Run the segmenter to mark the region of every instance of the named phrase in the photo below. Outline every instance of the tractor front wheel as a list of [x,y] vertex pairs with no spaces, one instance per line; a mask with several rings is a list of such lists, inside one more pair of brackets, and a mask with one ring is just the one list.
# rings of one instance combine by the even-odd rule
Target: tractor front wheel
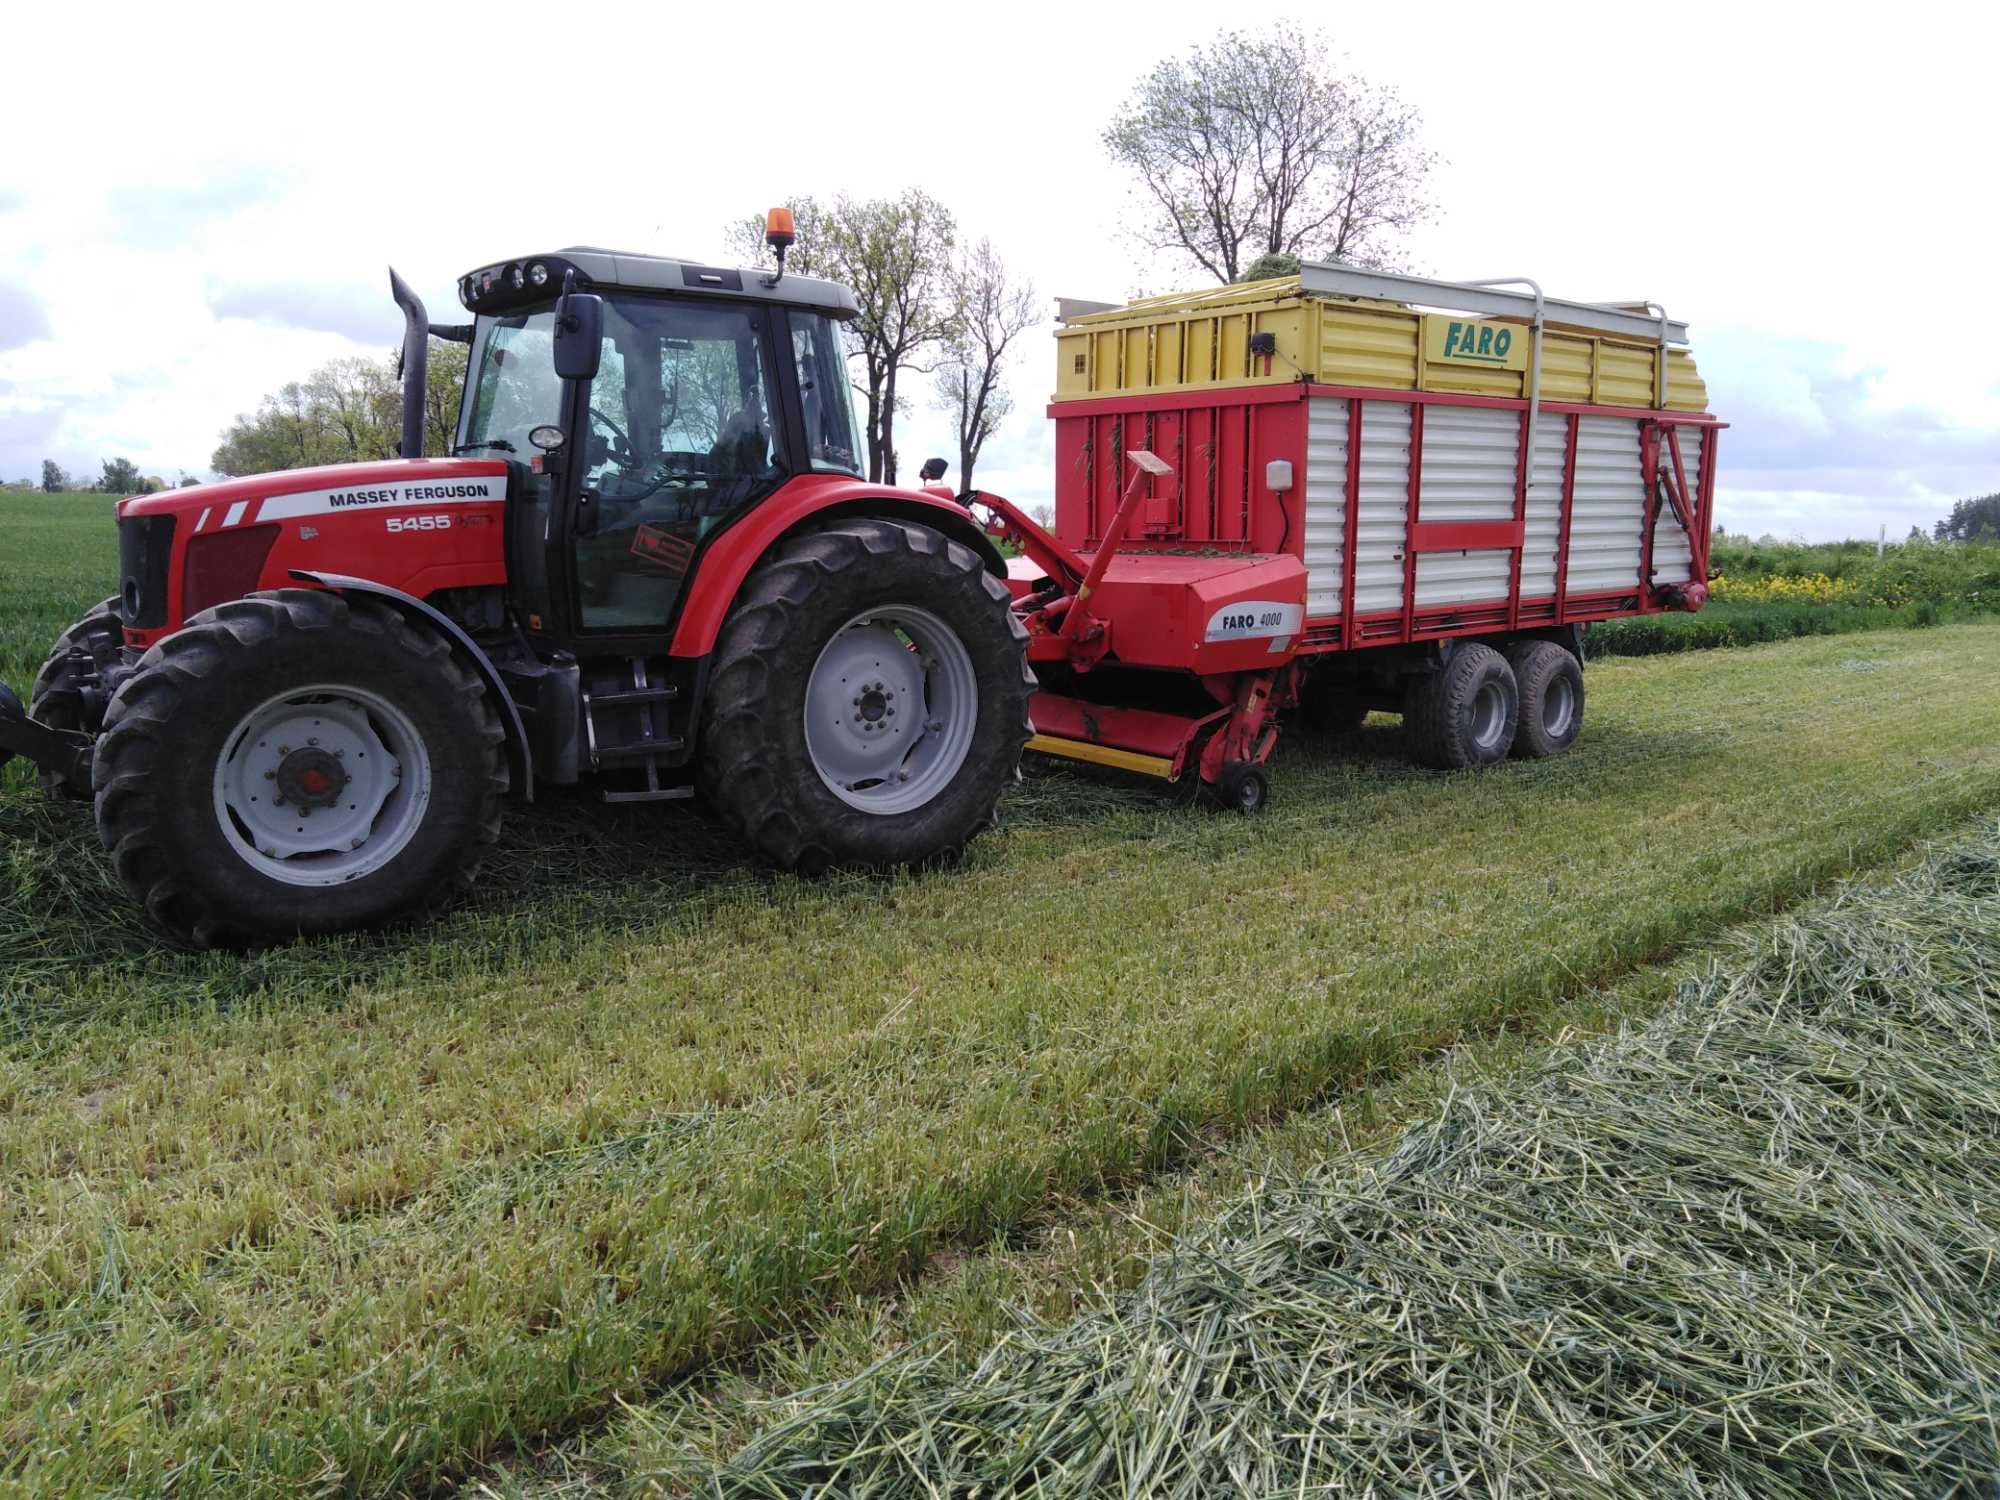
[[1035,681],[1025,661],[1025,632],[1011,613],[1008,592],[972,551],[927,527],[880,519],[855,519],[787,541],[747,579],[719,639],[703,716],[701,776],[705,795],[747,842],[780,867],[812,874],[833,866],[887,868],[950,858],[994,819],[996,803],[1031,732],[1027,703]]
[[366,926],[429,902],[458,884],[498,834],[500,798],[508,786],[500,722],[476,674],[453,655],[447,642],[380,603],[309,590],[287,590],[235,600],[202,614],[147,653],[110,704],[94,763],[97,827],[122,880],[163,930],[198,947],[232,946]]
[[[79,731],[94,737],[101,729],[106,706],[101,687],[104,677],[119,660],[124,641],[118,598],[114,597],[100,603],[58,638],[36,675],[30,695],[29,717],[52,728]],[[44,768],[39,774],[45,793],[52,799],[89,800],[92,788],[57,770]]]

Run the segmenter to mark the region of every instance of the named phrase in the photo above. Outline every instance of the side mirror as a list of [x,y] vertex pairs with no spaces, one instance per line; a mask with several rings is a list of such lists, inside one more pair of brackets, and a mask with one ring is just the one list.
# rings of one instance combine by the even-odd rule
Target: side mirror
[[555,322],[553,361],[558,377],[565,380],[590,380],[599,370],[603,332],[604,304],[601,297],[588,293],[566,292],[558,299]]

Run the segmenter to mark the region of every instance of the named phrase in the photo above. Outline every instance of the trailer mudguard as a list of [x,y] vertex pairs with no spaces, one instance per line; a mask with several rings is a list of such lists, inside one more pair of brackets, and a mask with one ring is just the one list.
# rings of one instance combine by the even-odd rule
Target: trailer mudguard
[[404,612],[442,631],[471,661],[500,706],[510,748],[516,760],[523,797],[531,803],[534,799],[534,773],[531,747],[520,713],[492,661],[477,643],[457,623],[428,603],[400,590],[376,582],[350,576],[292,568],[292,578],[340,593],[364,593],[383,599]]

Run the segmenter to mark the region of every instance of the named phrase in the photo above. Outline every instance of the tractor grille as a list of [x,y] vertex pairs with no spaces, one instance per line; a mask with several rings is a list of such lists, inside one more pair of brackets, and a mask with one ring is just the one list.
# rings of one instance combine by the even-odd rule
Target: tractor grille
[[122,517],[118,524],[120,567],[120,613],[128,629],[155,629],[167,623],[167,588],[174,533],[174,516],[168,515]]

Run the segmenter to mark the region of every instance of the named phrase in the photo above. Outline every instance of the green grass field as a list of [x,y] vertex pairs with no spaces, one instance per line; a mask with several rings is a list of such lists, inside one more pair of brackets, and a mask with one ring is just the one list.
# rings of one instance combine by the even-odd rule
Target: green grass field
[[[1038,765],[960,870],[901,879],[776,880],[687,808],[617,812],[563,798],[517,816],[487,889],[430,925],[242,957],[169,954],[149,942],[98,853],[85,809],[40,803],[23,766],[0,772],[0,1265],[0,1474],[31,1493],[381,1493],[427,1485],[595,1422],[702,1366],[994,1241],[1017,1242],[1291,1112],[1400,1075],[1454,1042],[1545,1018],[1564,1002],[2000,803],[2000,624],[1966,624],[1594,665],[1586,737],[1568,758],[1455,777],[1409,770],[1385,720],[1342,742],[1281,747],[1270,813],[1253,821],[1185,811],[1133,782]],[[111,588],[107,505],[8,498],[0,507],[0,671],[19,688],[58,629]]]

